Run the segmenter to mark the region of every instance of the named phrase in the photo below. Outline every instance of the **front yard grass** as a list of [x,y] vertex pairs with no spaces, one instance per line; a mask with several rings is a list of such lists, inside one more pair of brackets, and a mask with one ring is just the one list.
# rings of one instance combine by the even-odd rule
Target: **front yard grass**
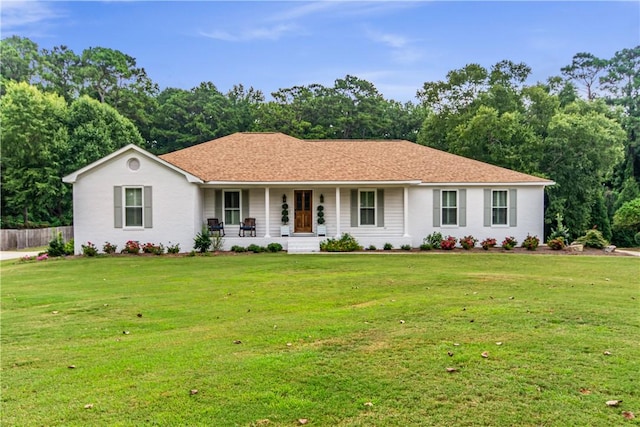
[[[639,280],[640,260],[630,257],[558,256],[478,253],[474,254],[411,254],[403,256],[274,254],[198,257],[99,257],[26,263],[2,262],[1,305],[2,426],[86,425],[295,426],[300,418],[319,426],[496,425],[637,425],[640,418]],[[619,407],[608,407],[606,400],[623,400]],[[637,418],[625,419],[624,411],[634,412]]]

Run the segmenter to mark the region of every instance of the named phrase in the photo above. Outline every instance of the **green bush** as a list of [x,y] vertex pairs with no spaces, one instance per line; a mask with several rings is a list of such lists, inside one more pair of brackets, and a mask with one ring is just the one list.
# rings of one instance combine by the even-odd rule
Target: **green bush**
[[516,239],[512,236],[507,236],[503,241],[501,245],[503,249],[508,250],[510,250],[514,248],[517,244],[518,243]]
[[556,216],[556,224],[557,222],[556,228],[551,228],[551,232],[548,239],[549,240],[557,239],[561,236],[564,242],[570,242],[569,228],[563,225],[563,216],[559,212]]
[[250,244],[247,248],[247,250],[254,253],[258,253],[265,252],[266,248],[263,247],[255,244]]
[[524,240],[522,244],[522,247],[532,251],[536,250],[539,245],[540,239],[536,236],[531,236],[528,234],[526,238]]
[[237,245],[233,245],[231,248],[232,253],[233,252],[240,253],[246,252],[247,250],[245,247]]
[[377,247],[374,245],[370,245],[367,249],[371,251],[373,251],[377,250]]
[[274,242],[273,243],[269,243],[266,248],[268,252],[272,252],[273,253],[282,251],[283,249],[282,245],[278,243]]
[[87,242],[87,244],[86,245],[82,244],[81,246],[82,250],[84,256],[91,257],[95,257],[98,253],[97,247],[91,242]]
[[167,253],[170,254],[177,254],[180,252],[180,248],[179,244],[172,245],[170,241],[167,247]]
[[422,243],[419,248],[423,251],[428,251],[433,249],[433,246],[429,243]]
[[552,249],[553,250],[559,250],[563,249],[566,245],[563,237],[556,237],[558,238],[550,239],[547,243],[548,247]]
[[66,252],[65,243],[62,236],[62,233],[58,232],[56,237],[53,238],[49,243],[47,251],[48,256],[53,257],[65,256],[67,254]]
[[362,248],[354,237],[347,233],[343,233],[340,239],[336,239],[330,238],[320,243],[320,247],[321,251],[334,252],[350,252],[355,251],[363,249]]
[[74,239],[71,239],[65,243],[64,247],[65,255],[73,255],[74,253]]
[[202,225],[201,232],[199,232],[194,239],[194,247],[193,245],[194,250],[198,250],[200,253],[204,253],[208,251],[212,244],[211,239],[211,233],[206,225]]
[[439,232],[434,232],[423,239],[423,243],[428,244],[430,244],[432,248],[434,248],[439,249],[443,240],[443,235]]
[[412,249],[411,245],[407,244],[405,244],[400,247],[402,250],[409,251]]
[[385,243],[383,247],[384,250],[391,250],[393,249],[393,245],[390,243]]
[[599,230],[595,229],[591,229],[586,232],[586,234],[575,240],[586,247],[601,249],[609,245],[609,242],[604,238]]

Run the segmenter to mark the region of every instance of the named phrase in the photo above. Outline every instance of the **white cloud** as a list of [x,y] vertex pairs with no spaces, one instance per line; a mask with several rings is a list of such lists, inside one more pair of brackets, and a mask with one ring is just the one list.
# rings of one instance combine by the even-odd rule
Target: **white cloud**
[[52,7],[52,3],[47,3],[40,1],[26,1],[3,1],[0,10],[0,14],[3,33],[6,33],[20,29],[27,29],[51,20],[60,18],[63,16]]
[[241,30],[236,33],[232,33],[222,30],[217,30],[208,32],[204,31],[199,32],[202,36],[218,40],[239,42],[240,41],[265,40],[277,40],[286,34],[295,31],[296,27],[292,25],[276,25],[278,26],[271,27],[253,28],[245,30]]
[[423,53],[418,49],[412,46],[413,40],[398,34],[385,33],[368,29],[365,32],[367,37],[374,42],[379,43],[390,48],[391,57],[395,62],[403,64],[409,64],[417,62],[423,58]]

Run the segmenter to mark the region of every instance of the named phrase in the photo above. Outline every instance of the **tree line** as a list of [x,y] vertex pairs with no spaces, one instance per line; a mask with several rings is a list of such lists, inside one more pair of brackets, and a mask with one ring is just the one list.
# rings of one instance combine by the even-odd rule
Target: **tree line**
[[575,236],[596,225],[608,237],[629,244],[632,231],[611,229],[614,213],[625,203],[640,197],[640,150],[638,140],[640,124],[640,47],[619,50],[612,58],[602,59],[588,53],[577,53],[559,75],[535,84],[526,84],[532,70],[525,64],[504,60],[488,68],[473,63],[449,72],[444,80],[425,83],[416,93],[416,102],[402,103],[384,98],[372,83],[351,75],[336,79],[332,87],[316,84],[278,89],[267,101],[262,91],[238,84],[224,94],[211,82],[203,82],[192,89],[168,88],[161,91],[134,58],[117,50],[102,47],[88,48],[78,54],[63,45],[43,50],[31,39],[14,36],[0,40],[0,108],[2,123],[2,227],[34,223],[67,224],[72,221],[70,189],[59,178],[131,142],[158,155],[240,131],[277,131],[305,139],[404,139],[515,170],[549,178],[558,183],[546,190],[546,223],[552,227],[560,214]]

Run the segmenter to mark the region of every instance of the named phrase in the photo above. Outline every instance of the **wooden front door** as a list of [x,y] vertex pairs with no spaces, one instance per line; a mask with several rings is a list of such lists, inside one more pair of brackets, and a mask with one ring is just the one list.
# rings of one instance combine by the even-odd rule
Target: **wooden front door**
[[312,233],[312,190],[295,190],[294,193],[295,204],[294,209],[294,232],[301,233]]

